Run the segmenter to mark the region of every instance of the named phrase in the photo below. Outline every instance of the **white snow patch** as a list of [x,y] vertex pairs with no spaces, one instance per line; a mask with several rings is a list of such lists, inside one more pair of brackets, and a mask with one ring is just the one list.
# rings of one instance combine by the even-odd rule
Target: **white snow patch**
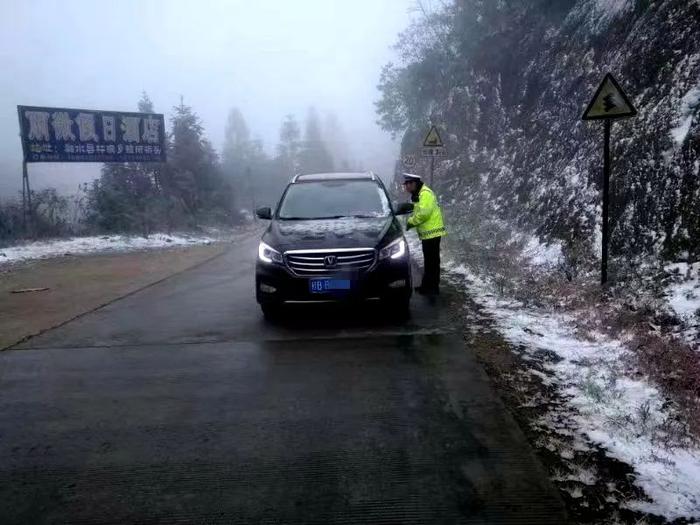
[[681,123],[670,131],[671,136],[673,140],[678,146],[682,145],[689,132],[693,119],[692,114],[681,118]]
[[671,137],[677,146],[681,146],[684,142],[689,132],[693,119],[693,112],[700,102],[700,87],[693,87],[680,101],[680,117],[679,124],[670,131]]
[[562,251],[562,247],[560,243],[551,243],[548,245],[542,244],[537,237],[532,237],[525,246],[523,252],[524,256],[530,259],[531,264],[536,266],[553,267],[557,265],[561,260],[563,256]]
[[631,7],[631,3],[630,0],[596,0],[595,4],[597,9],[608,17],[613,18],[617,16]]
[[[447,264],[450,274],[462,277],[471,296],[490,314],[502,336],[515,346],[534,357],[539,349],[558,356],[560,360],[539,360],[550,383],[555,384],[567,400],[564,410],[572,429],[584,438],[605,448],[611,456],[632,466],[637,474],[636,481],[653,502],[627,502],[630,508],[667,517],[671,519],[697,517],[700,513],[700,450],[689,445],[685,447],[664,445],[664,423],[674,417],[663,395],[646,379],[633,379],[623,363],[629,351],[622,343],[598,334],[586,337],[577,333],[573,317],[548,310],[525,308],[520,303],[499,298],[491,282],[476,275],[463,265]],[[545,423],[554,427],[560,424],[561,411]]]
[[614,20],[632,9],[633,5],[632,0],[590,0],[587,2],[582,2],[573,10],[569,16],[575,18],[584,17],[584,21],[591,30],[597,33],[601,32],[611,24]]
[[359,233],[367,235],[371,237],[376,235],[386,223],[388,214],[376,213],[376,217],[372,218],[359,218],[347,217],[335,219],[314,219],[300,220],[280,221],[279,226],[279,231],[282,236],[302,236],[308,239],[315,238],[322,239],[331,234],[339,237],[343,237]]
[[4,248],[0,248],[0,265],[38,259],[52,258],[68,255],[81,255],[104,252],[121,252],[191,245],[209,244],[215,241],[213,237],[203,236],[153,234],[146,238],[137,236],[116,235],[85,237],[78,237],[60,240],[38,241]]
[[666,271],[670,273],[677,273],[682,280],[671,283],[666,288],[666,297],[669,305],[677,315],[687,321],[692,320],[700,309],[700,263],[689,264],[687,263],[676,263],[665,267]]

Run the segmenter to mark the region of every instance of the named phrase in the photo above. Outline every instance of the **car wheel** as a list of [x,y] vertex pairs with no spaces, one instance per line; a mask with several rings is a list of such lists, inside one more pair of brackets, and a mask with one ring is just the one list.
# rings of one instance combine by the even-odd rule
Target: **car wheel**
[[383,302],[386,306],[386,310],[391,317],[396,320],[407,320],[410,316],[410,296],[405,297],[388,299]]
[[266,320],[273,322],[279,320],[281,316],[281,305],[273,303],[263,303],[260,305],[263,315]]

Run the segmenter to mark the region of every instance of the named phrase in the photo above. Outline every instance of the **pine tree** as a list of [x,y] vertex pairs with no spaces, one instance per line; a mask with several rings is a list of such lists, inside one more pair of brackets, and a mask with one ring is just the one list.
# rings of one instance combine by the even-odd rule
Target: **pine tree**
[[329,152],[322,139],[319,118],[315,108],[311,107],[308,112],[305,129],[304,141],[299,155],[300,167],[300,173],[312,173],[329,172],[333,171],[333,161]]
[[[93,183],[88,196],[91,206],[90,220],[102,230],[113,231],[139,232],[146,236],[156,227],[157,217],[157,200],[160,194],[156,170],[153,165],[146,163],[105,163],[102,168],[100,178]],[[139,112],[154,113],[153,104],[144,91],[137,105]]]
[[328,112],[324,120],[323,131],[324,141],[328,148],[332,158],[334,166],[344,171],[349,171],[351,163],[350,153],[348,150],[346,137],[337,115],[332,112]]
[[[199,118],[189,106],[185,105],[182,97],[180,104],[174,108],[168,166],[168,170],[172,179],[175,194],[183,204],[187,213],[195,221],[205,213],[210,214],[215,208],[217,213],[229,214],[230,189],[223,179],[218,157],[212,145],[204,136],[204,131]],[[227,195],[222,200],[221,193]]]
[[222,155],[224,168],[228,176],[233,177],[241,177],[250,152],[250,132],[248,127],[242,114],[238,108],[233,108],[229,113],[226,126],[223,151]]
[[277,162],[281,171],[290,176],[296,174],[299,169],[299,152],[301,135],[299,126],[294,116],[290,114],[286,116],[280,128],[279,141],[277,148]]

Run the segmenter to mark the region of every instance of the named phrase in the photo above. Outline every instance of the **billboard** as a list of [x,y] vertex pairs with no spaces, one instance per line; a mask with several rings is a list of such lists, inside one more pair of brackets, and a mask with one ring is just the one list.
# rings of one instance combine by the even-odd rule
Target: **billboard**
[[164,162],[166,158],[166,148],[164,118],[163,114],[137,113],[42,107],[18,106],[20,130],[25,162]]

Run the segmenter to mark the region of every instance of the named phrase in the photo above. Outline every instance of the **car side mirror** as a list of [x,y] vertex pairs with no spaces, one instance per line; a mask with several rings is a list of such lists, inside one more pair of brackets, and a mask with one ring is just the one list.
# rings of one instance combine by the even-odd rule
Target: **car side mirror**
[[414,203],[405,202],[401,202],[403,203],[398,204],[395,214],[398,215],[404,215],[409,214],[413,211],[414,207]]
[[271,220],[272,218],[272,211],[270,207],[261,207],[256,210],[256,214],[258,218],[266,220]]

